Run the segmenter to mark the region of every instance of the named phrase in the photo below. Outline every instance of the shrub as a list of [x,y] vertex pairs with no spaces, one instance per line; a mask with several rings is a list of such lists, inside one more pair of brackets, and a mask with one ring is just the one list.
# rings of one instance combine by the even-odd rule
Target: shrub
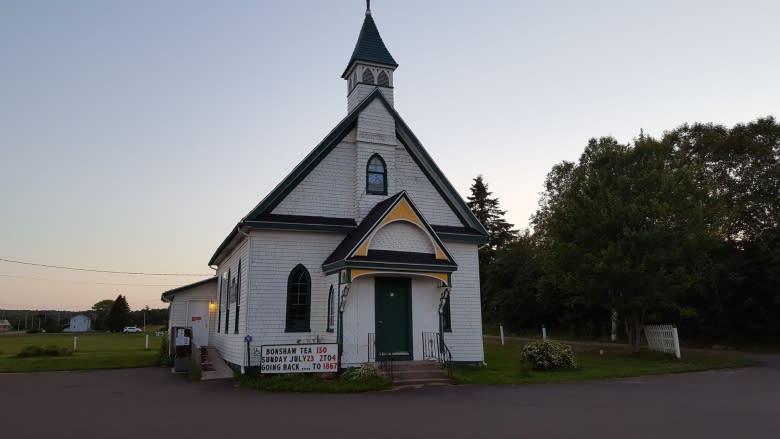
[[169,367],[173,366],[174,361],[173,356],[169,354],[169,339],[167,333],[162,336],[161,343],[159,351],[159,362],[161,366]]
[[542,341],[540,342],[533,342],[528,344],[524,347],[523,354],[525,360],[529,362],[534,369],[540,370],[573,369],[577,367],[574,352],[570,346],[551,341]]
[[351,368],[347,370],[342,374],[341,378],[346,381],[365,381],[374,378],[378,377],[376,369],[368,365],[363,365],[362,367],[356,368]]
[[20,358],[48,356],[51,357],[68,356],[73,354],[72,350],[68,348],[51,345],[47,346],[39,346],[31,345],[26,347],[16,355]]

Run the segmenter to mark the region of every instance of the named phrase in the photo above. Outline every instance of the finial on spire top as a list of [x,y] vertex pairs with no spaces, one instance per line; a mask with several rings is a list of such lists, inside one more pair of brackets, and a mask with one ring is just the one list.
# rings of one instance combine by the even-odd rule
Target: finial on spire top
[[366,0],[367,6],[365,15],[366,14],[367,16],[371,15],[370,2],[370,0]]

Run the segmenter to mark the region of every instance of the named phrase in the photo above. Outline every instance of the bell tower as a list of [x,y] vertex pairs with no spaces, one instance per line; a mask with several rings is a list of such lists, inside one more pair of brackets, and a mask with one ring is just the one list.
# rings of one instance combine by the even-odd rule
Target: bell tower
[[393,86],[393,74],[398,65],[386,47],[380,35],[371,13],[370,0],[367,0],[367,4],[364,21],[354,51],[342,76],[347,82],[348,112],[352,111],[362,100],[376,89],[380,91],[390,104],[394,105]]

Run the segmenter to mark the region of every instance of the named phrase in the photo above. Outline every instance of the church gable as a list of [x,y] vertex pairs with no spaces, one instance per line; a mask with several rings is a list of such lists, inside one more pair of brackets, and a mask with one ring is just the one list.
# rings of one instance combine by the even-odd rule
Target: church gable
[[355,211],[354,205],[356,152],[355,143],[355,130],[353,130],[294,187],[270,213],[277,215],[315,216],[341,218],[353,218]]
[[366,263],[376,266],[389,266],[400,263],[411,263],[438,269],[456,270],[457,265],[442,242],[411,200],[406,192],[400,192],[376,205],[356,229],[347,236],[323,263],[323,268],[328,272],[347,266],[361,266]]

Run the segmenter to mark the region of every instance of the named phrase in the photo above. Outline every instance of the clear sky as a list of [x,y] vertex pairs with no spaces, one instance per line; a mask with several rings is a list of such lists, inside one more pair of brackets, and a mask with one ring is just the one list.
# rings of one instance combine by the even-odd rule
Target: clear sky
[[[340,77],[357,39],[365,7],[363,0],[215,2],[211,1],[18,1],[0,3],[0,258],[120,271],[212,273],[206,262],[227,233],[264,196],[346,115],[346,86]],[[685,122],[708,121],[731,124],[777,113],[780,108],[780,1],[557,1],[373,0],[372,11],[384,41],[400,66],[395,75],[396,107],[455,186],[465,196],[474,177],[481,172],[517,227],[527,227],[546,174],[556,162],[576,159],[590,137],[612,135],[626,143],[643,130],[654,136]],[[125,293],[132,309],[163,306],[158,295],[167,288],[201,279],[197,277],[162,277],[95,274],[29,267],[0,262],[0,308],[86,309],[99,300]]]

